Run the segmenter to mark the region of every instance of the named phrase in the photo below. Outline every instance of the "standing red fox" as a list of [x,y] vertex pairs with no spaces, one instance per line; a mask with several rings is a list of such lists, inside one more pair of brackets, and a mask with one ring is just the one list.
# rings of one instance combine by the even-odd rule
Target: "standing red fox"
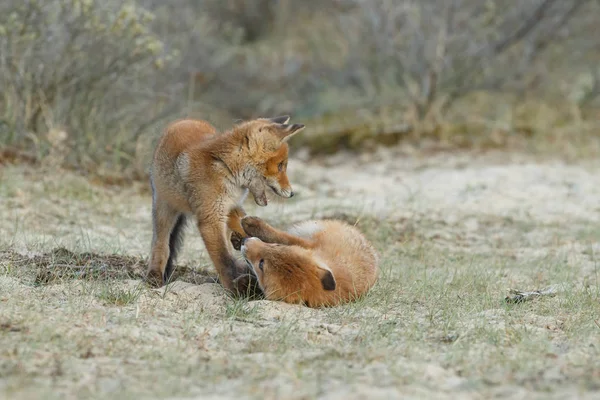
[[170,125],[160,139],[155,150],[151,170],[153,236],[147,276],[149,283],[159,287],[168,280],[173,270],[175,258],[182,243],[183,228],[187,217],[192,216],[195,220],[209,256],[216,269],[221,283],[226,289],[239,293],[248,289],[250,275],[247,266],[232,255],[228,230],[244,233],[238,219],[245,214],[240,205],[250,191],[259,206],[267,206],[266,188],[268,187],[279,196],[288,198],[294,195],[286,173],[288,158],[288,139],[305,127],[300,124],[288,124],[289,115],[270,119],[262,118],[241,123],[229,131],[220,133],[208,122],[200,120],[180,120]]
[[337,220],[315,220],[305,221],[292,227],[288,232],[278,231],[259,218],[247,216],[241,219],[241,224],[245,232],[249,237],[242,239],[241,251],[244,258],[257,276],[259,285],[267,299],[304,304],[310,307],[333,306],[353,300],[365,294],[375,283],[378,277],[378,255],[372,246],[357,228]]

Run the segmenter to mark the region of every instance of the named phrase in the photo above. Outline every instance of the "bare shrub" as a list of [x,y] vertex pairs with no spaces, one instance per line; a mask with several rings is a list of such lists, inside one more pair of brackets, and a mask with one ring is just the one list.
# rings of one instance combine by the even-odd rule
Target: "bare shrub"
[[141,0],[143,4],[152,9],[156,16],[153,28],[172,46],[181,50],[181,58],[170,74],[188,86],[188,106],[195,110],[202,110],[205,116],[210,116],[220,110],[227,110],[235,119],[294,111],[295,115],[309,114],[314,111],[311,106],[316,94],[326,88],[332,55],[329,51],[337,40],[343,40],[333,18],[339,13],[348,12],[348,6],[338,1],[307,0],[302,2],[289,0],[236,0],[230,1],[210,0],[167,2],[155,0]]
[[522,90],[532,79],[533,65],[553,41],[566,32],[560,31],[588,0],[548,0],[484,2],[465,0],[434,1],[357,0],[355,13],[343,16],[339,24],[349,42],[350,49],[344,73],[354,78],[354,84],[363,94],[362,100],[366,103],[408,103],[414,106],[417,119],[423,119],[437,101],[442,102],[442,108],[461,96],[479,90]]
[[[0,143],[34,149],[38,154],[94,167],[101,163],[120,168],[135,161],[137,169],[143,169],[159,126],[178,116],[204,117],[223,129],[239,118],[289,113],[310,123],[312,128],[302,138],[323,146],[321,139],[334,130],[326,145],[335,150],[340,142],[359,148],[377,131],[386,138],[370,142],[391,144],[411,130],[419,140],[422,132],[435,135],[453,114],[449,108],[461,108],[462,114],[477,114],[469,97],[483,91],[494,97],[500,92],[518,96],[560,97],[575,108],[599,101],[600,75],[595,54],[600,46],[599,24],[600,3],[592,0],[447,0],[181,0],[175,1],[145,0],[7,0],[0,3]],[[447,132],[465,129],[462,122]]]
[[34,144],[36,151],[43,154],[51,146],[45,134],[58,126],[69,134],[68,145],[76,151],[69,152],[73,160],[95,163],[108,153],[116,157],[112,161],[123,162],[127,148],[131,149],[140,125],[156,117],[168,101],[157,96],[152,81],[156,71],[161,69],[168,60],[161,41],[148,27],[154,15],[128,0],[30,0],[2,2],[0,6],[0,85],[1,89],[0,114],[7,127],[1,131],[3,142],[9,145]]

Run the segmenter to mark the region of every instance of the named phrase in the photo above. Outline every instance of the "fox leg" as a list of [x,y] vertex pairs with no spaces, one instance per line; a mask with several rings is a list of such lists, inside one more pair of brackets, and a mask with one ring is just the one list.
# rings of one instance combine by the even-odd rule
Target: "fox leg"
[[249,236],[256,237],[267,243],[274,243],[286,245],[296,245],[301,247],[310,249],[310,248],[314,247],[314,243],[310,240],[293,235],[270,226],[267,222],[257,217],[247,216],[241,219],[241,224],[245,232]]
[[235,206],[229,213],[227,223],[227,227],[231,232],[230,241],[233,246],[234,250],[240,250],[243,238],[247,237],[243,228],[241,225],[241,220],[246,214],[241,206]]
[[154,196],[152,210],[153,232],[150,260],[147,272],[147,282],[153,286],[162,286],[169,278],[172,272],[175,258],[182,242],[182,236],[185,223],[185,216],[164,202]]
[[235,258],[229,251],[226,236],[226,224],[220,222],[216,223],[212,222],[199,220],[198,225],[199,230],[210,258],[217,271],[220,281],[226,290],[230,291],[235,295],[246,295],[250,296],[258,294],[260,290],[258,286],[256,278],[251,274],[247,265],[242,261]]

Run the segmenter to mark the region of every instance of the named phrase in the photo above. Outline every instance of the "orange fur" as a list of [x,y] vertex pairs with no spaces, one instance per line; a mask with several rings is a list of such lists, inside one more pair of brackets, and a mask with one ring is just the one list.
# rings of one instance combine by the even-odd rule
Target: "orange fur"
[[353,300],[365,294],[375,283],[378,277],[378,256],[375,250],[358,229],[340,221],[330,220],[305,221],[293,227],[287,232],[279,231],[257,217],[244,217],[241,221],[242,226],[249,237],[244,240],[241,249],[245,260],[252,268],[267,299],[304,304],[310,307],[333,306]]
[[208,253],[224,287],[235,292],[245,291],[250,283],[247,267],[233,257],[227,234],[229,229],[243,234],[239,219],[244,213],[241,204],[250,191],[259,206],[267,206],[266,188],[270,188],[281,197],[292,197],[293,193],[286,173],[288,150],[287,140],[305,127],[300,124],[288,125],[289,116],[268,119],[262,118],[241,123],[228,132],[219,133],[209,122],[198,120],[181,120],[173,123],[167,128],[157,144],[151,169],[151,183],[153,195],[153,235],[150,259],[147,273],[149,282],[155,285],[162,285],[168,280],[172,272],[175,257],[182,240],[182,231],[187,216],[194,218]]

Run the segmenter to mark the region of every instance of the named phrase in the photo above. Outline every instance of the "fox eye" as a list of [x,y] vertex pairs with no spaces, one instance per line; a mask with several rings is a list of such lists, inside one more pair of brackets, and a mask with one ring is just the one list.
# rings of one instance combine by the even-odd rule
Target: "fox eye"
[[280,162],[278,165],[278,169],[280,173],[283,169],[283,162]]
[[264,259],[261,259],[259,263],[259,268],[262,272],[263,271],[264,265]]

